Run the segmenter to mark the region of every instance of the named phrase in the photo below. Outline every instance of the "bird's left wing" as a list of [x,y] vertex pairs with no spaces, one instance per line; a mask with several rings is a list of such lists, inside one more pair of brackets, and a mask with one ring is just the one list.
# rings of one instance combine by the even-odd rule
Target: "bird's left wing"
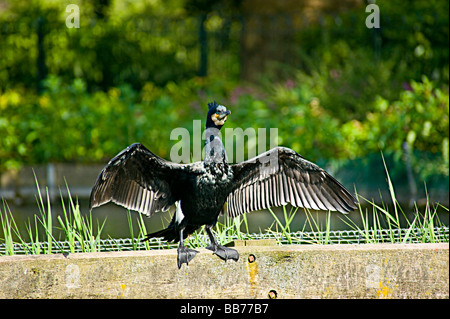
[[173,185],[177,183],[178,176],[182,170],[179,169],[184,165],[172,163],[155,155],[141,144],[135,143],[122,151],[107,164],[100,174],[91,192],[90,201],[90,209],[104,204],[111,201],[128,209],[137,211],[149,216],[158,211],[165,211],[178,200],[179,195],[174,190]]
[[345,213],[349,212],[356,208],[356,200],[338,181],[314,163],[308,161],[291,149],[283,147],[276,147],[252,159],[231,166],[234,173],[233,188],[227,198],[227,215],[234,217],[244,213],[290,203],[294,206],[309,208],[317,210],[330,210]]

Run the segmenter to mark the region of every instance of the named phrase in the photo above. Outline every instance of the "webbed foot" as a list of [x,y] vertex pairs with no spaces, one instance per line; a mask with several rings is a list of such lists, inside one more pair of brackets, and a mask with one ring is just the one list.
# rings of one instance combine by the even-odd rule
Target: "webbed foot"
[[229,248],[216,244],[213,243],[206,247],[206,249],[210,250],[220,258],[225,261],[229,259],[231,259],[237,261],[239,260],[239,255],[236,249]]
[[197,250],[187,248],[183,245],[184,246],[179,246],[177,250],[178,253],[177,258],[177,263],[179,270],[184,262],[187,266],[188,264],[195,256],[198,252]]

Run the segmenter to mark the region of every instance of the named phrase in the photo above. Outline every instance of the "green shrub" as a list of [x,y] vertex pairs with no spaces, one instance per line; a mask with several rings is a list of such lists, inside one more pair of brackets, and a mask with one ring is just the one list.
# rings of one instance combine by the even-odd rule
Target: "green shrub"
[[346,128],[348,137],[356,142],[360,149],[367,151],[380,149],[387,153],[394,153],[397,158],[401,159],[404,153],[404,142],[414,151],[412,158],[413,166],[422,178],[432,174],[441,174],[445,176],[449,176],[449,95],[448,88],[442,89],[436,88],[434,83],[424,76],[421,82],[411,81],[411,90],[402,92],[399,99],[391,103],[379,96],[376,105],[376,111],[367,113],[366,119],[361,123],[352,122],[347,125],[354,125],[355,129]]

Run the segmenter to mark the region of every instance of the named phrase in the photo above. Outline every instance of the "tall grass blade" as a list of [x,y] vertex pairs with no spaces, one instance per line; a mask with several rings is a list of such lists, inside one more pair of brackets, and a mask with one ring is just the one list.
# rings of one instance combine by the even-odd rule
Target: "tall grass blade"
[[386,174],[388,185],[388,187],[391,197],[394,208],[395,215],[398,221],[398,217],[397,204],[398,204],[395,193],[393,185],[391,180],[390,177],[385,160],[382,151],[381,153],[382,159]]
[[[13,230],[13,225],[15,225],[15,223],[12,215],[8,205],[7,204],[5,200],[3,200],[3,206],[4,214],[0,208],[0,219],[4,236],[5,252],[6,255],[14,255],[14,251]],[[9,213],[11,220],[11,222],[8,216],[8,212]]]

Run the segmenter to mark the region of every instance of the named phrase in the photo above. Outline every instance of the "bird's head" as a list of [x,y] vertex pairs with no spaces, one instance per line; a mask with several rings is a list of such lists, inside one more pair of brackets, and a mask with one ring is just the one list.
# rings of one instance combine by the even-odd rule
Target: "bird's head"
[[216,128],[220,129],[223,126],[227,119],[227,116],[232,113],[224,106],[222,105],[217,104],[214,100],[214,102],[208,103],[209,110],[208,111],[206,123],[206,128]]

